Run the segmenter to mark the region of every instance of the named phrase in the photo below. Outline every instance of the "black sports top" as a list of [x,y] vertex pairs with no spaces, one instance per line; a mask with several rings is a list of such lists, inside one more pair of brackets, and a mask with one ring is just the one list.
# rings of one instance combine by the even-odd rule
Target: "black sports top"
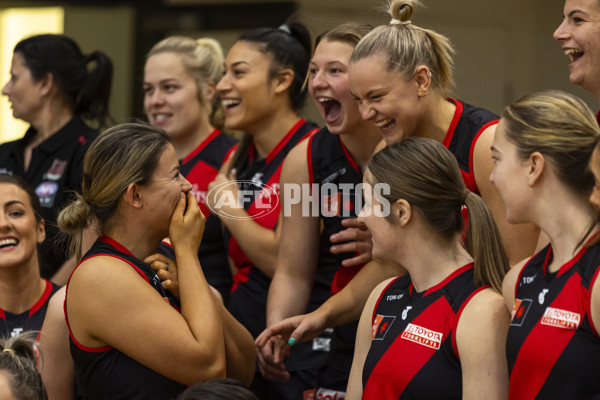
[[363,369],[363,399],[462,399],[462,375],[456,340],[456,328],[463,309],[472,297],[487,286],[477,287],[474,282],[472,263],[457,270],[437,285],[421,293],[416,292],[408,275],[401,276],[392,281],[382,293],[373,311],[373,338]]
[[0,337],[7,336],[15,336],[23,332],[32,330],[36,331],[40,331],[42,327],[46,313],[49,301],[53,294],[60,289],[60,286],[54,284],[45,279],[45,289],[42,295],[30,309],[20,314],[14,314],[0,308]]
[[[70,347],[75,366],[75,379],[77,388],[78,398],[87,399],[149,399],[164,400],[174,398],[184,390],[186,386],[161,375],[109,345],[97,348],[91,348],[78,343],[71,333],[68,318],[65,299],[64,309],[70,336]],[[114,257],[126,262],[140,274],[159,294],[175,308],[178,309],[177,301],[162,286],[159,278],[149,265],[136,258],[124,247],[114,240],[106,236],[101,236],[85,255],[81,262],[96,256],[107,256]]]
[[30,163],[26,171],[24,164],[24,154],[26,146],[36,134],[36,130],[32,126],[28,129],[23,138],[0,145],[0,173],[17,175],[23,178],[35,191],[39,198],[42,209],[42,216],[45,221],[46,239],[39,247],[39,254],[42,278],[51,278],[67,258],[68,249],[65,241],[57,240],[59,231],[56,221],[59,211],[74,198],[73,192],[81,192],[82,168],[84,155],[91,144],[98,134],[96,130],[87,126],[79,116],[74,116],[68,123],[32,150]]
[[590,315],[591,290],[600,270],[600,242],[581,250],[555,273],[550,273],[547,269],[553,255],[550,245],[535,255],[522,269],[515,287],[515,302],[507,342],[507,356],[510,373],[509,399],[584,399],[600,397],[600,337]]

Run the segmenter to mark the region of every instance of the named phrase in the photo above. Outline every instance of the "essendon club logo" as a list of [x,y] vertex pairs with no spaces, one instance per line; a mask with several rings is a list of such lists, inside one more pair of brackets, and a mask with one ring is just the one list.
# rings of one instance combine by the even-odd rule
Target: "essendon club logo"
[[383,340],[385,336],[389,330],[392,324],[396,318],[395,316],[386,316],[377,314],[375,318],[373,324],[372,340]]
[[426,328],[410,323],[402,333],[401,338],[438,350],[441,346],[443,335],[442,333],[430,330]]
[[513,306],[512,315],[511,326],[522,326],[523,323],[532,303],[532,299],[515,299],[515,302]]
[[573,312],[550,307],[547,307],[545,312],[541,320],[541,324],[546,325],[553,326],[566,329],[577,329],[581,321],[581,314]]

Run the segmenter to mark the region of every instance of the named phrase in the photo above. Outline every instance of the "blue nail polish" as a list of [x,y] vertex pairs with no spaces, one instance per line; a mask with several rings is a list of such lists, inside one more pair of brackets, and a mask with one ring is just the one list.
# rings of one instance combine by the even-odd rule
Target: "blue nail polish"
[[292,337],[292,338],[289,339],[288,342],[289,345],[292,346],[296,343],[296,339]]

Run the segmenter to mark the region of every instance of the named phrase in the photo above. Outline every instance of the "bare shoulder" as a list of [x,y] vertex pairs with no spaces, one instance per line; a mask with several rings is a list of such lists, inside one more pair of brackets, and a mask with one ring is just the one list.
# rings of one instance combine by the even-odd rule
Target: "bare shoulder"
[[292,175],[295,172],[300,173],[306,171],[308,163],[308,159],[307,155],[308,149],[309,138],[306,138],[299,143],[289,152],[284,161],[283,166],[283,171],[286,171],[288,175]]
[[511,312],[514,303],[515,289],[518,280],[522,270],[531,258],[527,258],[518,263],[512,267],[505,276],[503,280],[502,289],[503,296],[507,307]]
[[141,294],[135,292],[134,287],[139,285],[141,287],[148,286],[142,277],[131,265],[124,261],[115,257],[107,256],[96,256],[82,262],[74,272],[69,283],[68,297],[76,296],[91,299],[96,295],[112,295],[120,297],[131,295],[131,296]]
[[496,331],[501,328],[507,327],[509,323],[509,315],[505,305],[503,297],[497,292],[491,288],[486,288],[474,295],[465,307],[460,317],[459,324],[457,331],[457,341],[461,337],[471,337],[471,333],[476,332],[477,335]]

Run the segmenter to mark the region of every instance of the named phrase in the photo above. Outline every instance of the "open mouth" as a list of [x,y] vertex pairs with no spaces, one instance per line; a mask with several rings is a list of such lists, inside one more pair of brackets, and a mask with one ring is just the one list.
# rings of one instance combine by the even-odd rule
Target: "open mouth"
[[392,127],[395,122],[395,119],[391,118],[387,118],[387,119],[375,122],[375,124],[378,128],[382,129],[386,129]]
[[576,49],[565,49],[564,52],[570,59],[571,62],[575,62],[576,61],[584,55],[584,52]]
[[329,98],[322,97],[318,99],[318,100],[322,107],[324,112],[325,120],[328,123],[334,122],[340,116],[341,112],[341,104],[337,101],[333,99]]
[[154,114],[153,116],[153,120],[155,124],[159,124],[163,123],[169,119],[171,115],[167,114]]
[[0,240],[0,250],[8,249],[13,247],[17,246],[19,242],[17,239],[13,238],[7,238],[9,239]]
[[237,106],[241,103],[241,100],[239,99],[223,99],[222,102],[223,107],[226,109],[231,109]]

